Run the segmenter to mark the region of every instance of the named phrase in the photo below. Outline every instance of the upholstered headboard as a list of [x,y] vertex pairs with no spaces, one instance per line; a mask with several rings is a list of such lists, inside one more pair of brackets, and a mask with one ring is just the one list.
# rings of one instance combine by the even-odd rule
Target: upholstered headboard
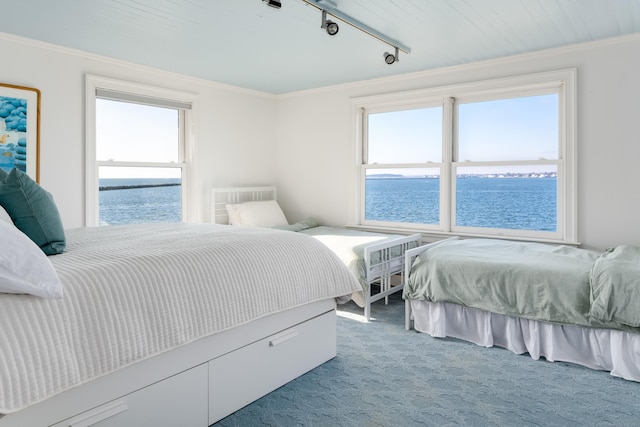
[[258,186],[256,187],[239,187],[213,188],[211,191],[211,222],[218,224],[228,224],[229,220],[226,208],[226,204],[234,204],[252,201],[276,200],[276,186]]

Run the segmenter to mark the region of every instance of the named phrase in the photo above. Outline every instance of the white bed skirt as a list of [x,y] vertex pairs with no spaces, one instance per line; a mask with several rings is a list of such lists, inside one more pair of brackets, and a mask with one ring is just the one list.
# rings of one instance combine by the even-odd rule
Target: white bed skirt
[[442,303],[414,300],[410,301],[415,330],[437,337],[452,337],[472,342],[478,345],[488,347],[497,346],[505,348],[517,354],[529,353],[533,359],[538,360],[541,356],[550,361],[561,361],[574,363],[598,370],[610,371],[611,375],[640,382],[640,334],[608,329],[597,329],[566,325],[555,324],[497,314],[449,303]]

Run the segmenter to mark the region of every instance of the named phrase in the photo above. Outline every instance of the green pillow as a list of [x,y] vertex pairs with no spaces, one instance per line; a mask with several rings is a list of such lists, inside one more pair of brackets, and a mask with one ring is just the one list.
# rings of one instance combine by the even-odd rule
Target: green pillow
[[14,167],[8,174],[3,171],[0,175],[0,203],[10,216],[17,227],[42,249],[45,254],[50,255],[62,253],[66,245],[64,230],[60,216],[51,194],[41,187],[27,175]]

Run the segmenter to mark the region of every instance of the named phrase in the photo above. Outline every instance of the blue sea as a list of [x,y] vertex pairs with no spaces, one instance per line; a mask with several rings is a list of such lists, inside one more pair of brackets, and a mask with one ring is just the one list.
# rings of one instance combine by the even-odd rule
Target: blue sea
[[[464,226],[522,230],[557,231],[557,181],[555,177],[535,178],[521,178],[459,177],[457,181],[457,226]],[[181,192],[180,179],[101,179],[99,196],[100,224],[119,224],[149,222],[181,222]],[[366,180],[365,216],[367,220],[435,224],[439,223],[440,198],[439,193],[440,180],[436,178],[373,178]]]
[[113,225],[133,223],[158,222],[181,222],[181,187],[179,178],[158,179],[140,178],[138,179],[100,179],[99,184],[100,188],[99,195],[99,220],[102,225]]
[[[495,177],[473,176],[475,177],[458,177],[456,193],[457,202],[456,225],[461,226],[522,230],[557,231],[557,179],[553,177],[536,178],[512,177],[501,178]],[[372,220],[415,223],[438,224],[440,207],[440,178],[372,178],[366,180],[365,219]]]

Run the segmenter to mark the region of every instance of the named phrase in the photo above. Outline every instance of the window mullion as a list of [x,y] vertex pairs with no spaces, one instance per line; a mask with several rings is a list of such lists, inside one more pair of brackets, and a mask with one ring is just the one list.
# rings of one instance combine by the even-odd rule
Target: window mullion
[[446,97],[443,102],[443,110],[442,153],[443,157],[441,171],[440,210],[440,222],[441,226],[444,231],[450,231],[452,226],[455,222],[455,182],[453,175],[452,162],[454,158],[454,109],[455,99],[451,97]]

